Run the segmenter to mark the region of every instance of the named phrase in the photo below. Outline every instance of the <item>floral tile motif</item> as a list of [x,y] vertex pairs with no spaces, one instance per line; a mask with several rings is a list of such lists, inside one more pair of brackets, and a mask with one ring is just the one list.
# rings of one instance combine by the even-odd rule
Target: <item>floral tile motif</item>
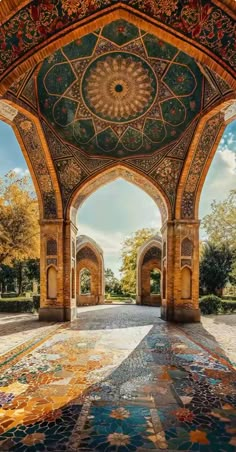
[[77,421],[81,411],[81,405],[72,404],[60,410],[53,411],[47,416],[39,422],[26,425],[21,424],[15,428],[8,431],[0,437],[0,450],[25,451],[46,451],[51,450],[58,451],[66,451],[68,443],[74,427]]
[[116,450],[120,452],[125,450],[134,451],[141,447],[146,450],[155,449],[155,433],[151,419],[150,410],[144,407],[136,406],[120,406],[115,405],[111,406],[93,406],[90,411],[86,422],[80,447],[88,450],[111,451]]

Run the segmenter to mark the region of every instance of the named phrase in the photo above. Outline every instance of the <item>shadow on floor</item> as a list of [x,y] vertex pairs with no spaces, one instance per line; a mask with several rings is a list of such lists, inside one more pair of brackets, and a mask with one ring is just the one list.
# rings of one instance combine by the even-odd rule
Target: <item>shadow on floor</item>
[[7,312],[5,316],[1,315],[0,318],[0,337],[7,336],[12,334],[21,333],[32,330],[39,330],[44,327],[48,326],[53,325],[53,322],[39,322],[37,315],[23,315],[7,314]]

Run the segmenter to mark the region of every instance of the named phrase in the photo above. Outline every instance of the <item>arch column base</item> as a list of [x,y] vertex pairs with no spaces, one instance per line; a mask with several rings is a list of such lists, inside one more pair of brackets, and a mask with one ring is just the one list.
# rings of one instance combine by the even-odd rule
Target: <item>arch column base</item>
[[58,322],[62,322],[71,321],[75,319],[76,319],[76,307],[71,308],[59,307],[45,307],[39,309],[39,320],[41,321]]
[[179,323],[193,323],[200,322],[201,313],[199,308],[195,309],[194,308],[190,308],[186,309],[184,306],[172,307],[162,306],[161,309],[161,318],[162,320],[174,322]]

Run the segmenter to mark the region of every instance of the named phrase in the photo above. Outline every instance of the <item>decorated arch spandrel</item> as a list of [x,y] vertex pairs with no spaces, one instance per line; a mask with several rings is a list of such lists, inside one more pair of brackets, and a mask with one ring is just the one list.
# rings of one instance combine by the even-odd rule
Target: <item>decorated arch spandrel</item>
[[20,107],[7,101],[0,100],[0,119],[11,126],[15,134],[27,164],[36,192],[39,204],[40,220],[61,218],[62,214],[62,205],[60,191],[48,148],[47,147],[39,122],[36,117]]
[[202,190],[207,174],[227,124],[236,118],[236,100],[230,100],[223,103],[213,109],[202,118],[199,123],[187,154],[182,172],[176,196],[176,209],[175,216],[177,219],[190,220],[198,220],[199,211],[199,203]]
[[174,42],[180,48],[184,45],[184,50],[204,63],[208,63],[213,70],[215,70],[230,82],[235,83],[235,51],[234,47],[235,35],[235,4],[233,0],[227,1],[214,0],[206,2],[202,0],[195,2],[190,2],[186,0],[172,0],[165,2],[158,0],[151,2],[147,0],[126,0],[122,1],[106,0],[96,0],[92,3],[86,0],[78,4],[69,0],[58,0],[52,3],[45,0],[22,2],[21,8],[16,0],[3,0],[0,7],[1,27],[1,40],[2,44],[0,53],[2,88],[6,89],[13,80],[32,67],[32,64],[41,60],[62,44],[66,44],[72,40],[82,36],[87,32],[93,31],[95,26],[99,28],[110,21],[121,18],[126,19],[145,29],[148,23],[148,30],[161,35],[168,42]]

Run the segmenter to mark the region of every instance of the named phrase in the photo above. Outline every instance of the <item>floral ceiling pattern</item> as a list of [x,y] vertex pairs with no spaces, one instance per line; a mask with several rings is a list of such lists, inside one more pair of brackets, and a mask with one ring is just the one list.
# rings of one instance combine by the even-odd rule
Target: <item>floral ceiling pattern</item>
[[87,35],[83,38],[73,42],[54,53],[44,61],[38,73],[37,82],[39,113],[63,141],[92,156],[109,156],[120,158],[136,155],[149,155],[176,141],[180,137],[203,108],[204,77],[194,60],[176,48],[139,29],[122,19],[111,23],[95,33]]
[[235,30],[235,20],[223,8],[221,4],[208,0],[92,0],[79,0],[56,0],[52,2],[48,0],[33,0],[21,8],[18,12],[3,23],[0,30],[0,73],[3,79],[11,66],[16,65],[30,54],[34,53],[41,44],[63,30],[65,32],[82,20],[110,7],[115,8],[117,4],[122,4],[123,8],[131,7],[134,11],[144,13],[148,16],[158,20],[170,29],[173,33],[177,32],[181,35],[191,40],[196,47],[201,47],[215,59],[223,64],[233,75],[236,68]]

